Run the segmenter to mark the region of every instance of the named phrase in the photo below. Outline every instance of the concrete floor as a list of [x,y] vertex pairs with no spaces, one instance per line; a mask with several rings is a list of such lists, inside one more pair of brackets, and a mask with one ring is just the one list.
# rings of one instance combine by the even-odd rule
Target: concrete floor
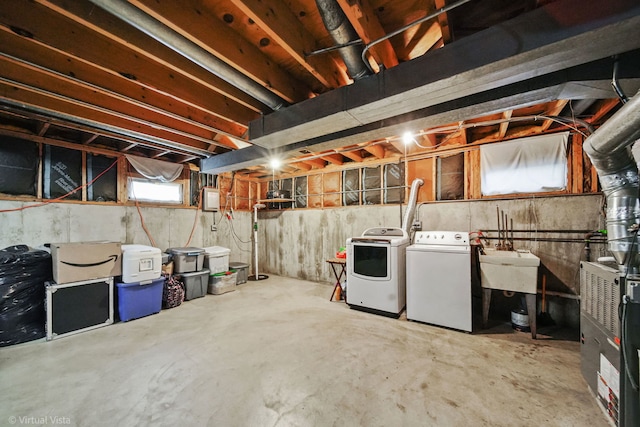
[[187,301],[179,307],[151,316],[46,342],[42,340],[0,349],[0,425],[45,424],[65,423],[76,426],[276,426],[609,426],[608,422],[590,394],[579,372],[579,343],[538,334],[541,339],[533,341],[527,333],[514,332],[507,324],[470,334],[350,310],[343,302],[329,302],[332,286],[274,276],[265,281],[244,283],[234,292]]

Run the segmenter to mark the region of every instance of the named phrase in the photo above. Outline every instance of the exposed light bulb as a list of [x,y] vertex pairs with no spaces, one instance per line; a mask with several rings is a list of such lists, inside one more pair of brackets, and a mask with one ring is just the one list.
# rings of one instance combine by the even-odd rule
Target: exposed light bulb
[[403,134],[402,139],[405,145],[408,145],[415,141],[412,133],[407,131]]
[[274,158],[270,161],[270,165],[272,169],[276,169],[280,167],[281,163],[279,159],[275,158]]

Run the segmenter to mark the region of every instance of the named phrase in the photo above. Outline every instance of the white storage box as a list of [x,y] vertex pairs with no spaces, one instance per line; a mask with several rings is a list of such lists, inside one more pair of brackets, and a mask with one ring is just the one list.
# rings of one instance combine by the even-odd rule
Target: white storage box
[[156,279],[161,277],[162,260],[161,249],[144,245],[128,244],[130,245],[122,245],[122,283],[132,283]]
[[204,267],[210,270],[211,274],[220,273],[225,272],[229,270],[229,259],[230,249],[223,247],[217,246],[213,246],[204,248],[205,256]]
[[202,248],[188,247],[183,247],[181,248],[172,248],[167,250],[172,256],[172,260],[174,264],[174,274],[195,272],[203,270],[204,256],[204,251]]
[[223,273],[213,274],[209,276],[208,293],[210,294],[217,295],[233,291],[236,289],[237,271],[232,273],[226,274]]

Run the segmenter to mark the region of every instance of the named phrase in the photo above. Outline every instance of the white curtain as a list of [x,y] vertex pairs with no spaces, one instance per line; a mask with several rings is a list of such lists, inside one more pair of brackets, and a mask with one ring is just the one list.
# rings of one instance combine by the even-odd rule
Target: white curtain
[[182,165],[159,160],[130,155],[126,155],[126,157],[129,162],[136,170],[138,172],[146,178],[163,182],[171,182],[178,178],[181,174],[183,169]]
[[532,137],[497,143],[484,145],[480,148],[481,156],[481,187],[482,195],[494,195],[520,193],[530,193],[566,190],[567,182],[567,145],[569,132]]

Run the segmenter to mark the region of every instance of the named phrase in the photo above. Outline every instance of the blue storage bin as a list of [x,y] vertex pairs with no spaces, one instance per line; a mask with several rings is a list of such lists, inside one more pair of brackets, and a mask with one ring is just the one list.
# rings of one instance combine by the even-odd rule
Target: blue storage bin
[[163,292],[164,278],[162,278],[146,281],[131,283],[117,283],[118,293],[118,310],[121,321],[126,321],[142,317],[160,312],[162,305],[162,296]]

